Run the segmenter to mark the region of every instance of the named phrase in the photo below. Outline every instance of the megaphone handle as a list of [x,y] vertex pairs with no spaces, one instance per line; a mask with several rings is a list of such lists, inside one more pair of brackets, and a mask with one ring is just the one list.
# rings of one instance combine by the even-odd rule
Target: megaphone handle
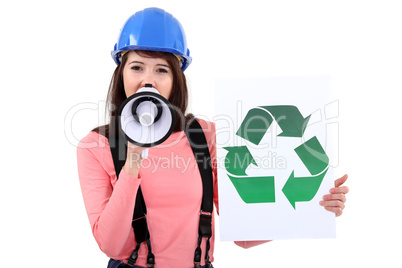
[[144,149],[141,153],[141,157],[142,159],[146,159],[148,156],[148,149]]

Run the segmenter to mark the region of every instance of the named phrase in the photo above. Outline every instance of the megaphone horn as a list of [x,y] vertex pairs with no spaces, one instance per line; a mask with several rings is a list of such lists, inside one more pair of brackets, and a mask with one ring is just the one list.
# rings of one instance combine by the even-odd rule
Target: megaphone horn
[[148,96],[145,97],[137,98],[134,102],[132,106],[132,112],[135,120],[143,125],[149,126],[158,121],[160,118],[162,114],[162,106],[159,100],[156,99]]
[[176,119],[173,107],[164,97],[160,95],[158,91],[149,84],[146,85],[124,101],[119,111],[119,123],[120,129],[128,141],[140,147],[151,147],[160,144],[166,140],[173,131]]

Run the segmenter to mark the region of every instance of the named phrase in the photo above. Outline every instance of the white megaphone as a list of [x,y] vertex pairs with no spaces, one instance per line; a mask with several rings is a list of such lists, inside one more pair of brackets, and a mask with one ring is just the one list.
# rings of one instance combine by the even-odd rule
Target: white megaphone
[[[171,104],[154,88],[149,84],[146,85],[124,101],[119,112],[119,123],[120,129],[128,141],[140,147],[151,147],[160,144],[166,140],[173,131],[175,124],[175,117],[174,110]],[[147,158],[148,153],[148,149],[142,150],[142,158]]]

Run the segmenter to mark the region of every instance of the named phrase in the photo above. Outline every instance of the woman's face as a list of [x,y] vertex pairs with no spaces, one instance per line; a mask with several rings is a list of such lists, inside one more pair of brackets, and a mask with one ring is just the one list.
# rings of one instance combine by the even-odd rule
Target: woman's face
[[161,58],[149,58],[138,55],[135,51],[130,51],[127,55],[127,60],[123,70],[123,82],[126,95],[128,98],[132,95],[137,92],[137,90],[143,87],[147,84],[151,84],[164,98],[169,99],[172,90],[173,78],[173,73],[166,60]]

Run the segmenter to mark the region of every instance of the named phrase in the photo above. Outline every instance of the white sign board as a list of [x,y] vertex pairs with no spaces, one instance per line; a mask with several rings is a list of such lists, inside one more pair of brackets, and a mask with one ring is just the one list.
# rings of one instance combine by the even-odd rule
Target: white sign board
[[335,214],[326,210],[318,203],[334,184],[333,168],[338,162],[337,146],[338,114],[338,101],[331,99],[329,77],[325,76],[315,77],[288,77],[256,79],[222,79],[216,81],[216,115],[215,119],[217,135],[217,155],[221,241],[248,241],[257,240],[335,237]]

